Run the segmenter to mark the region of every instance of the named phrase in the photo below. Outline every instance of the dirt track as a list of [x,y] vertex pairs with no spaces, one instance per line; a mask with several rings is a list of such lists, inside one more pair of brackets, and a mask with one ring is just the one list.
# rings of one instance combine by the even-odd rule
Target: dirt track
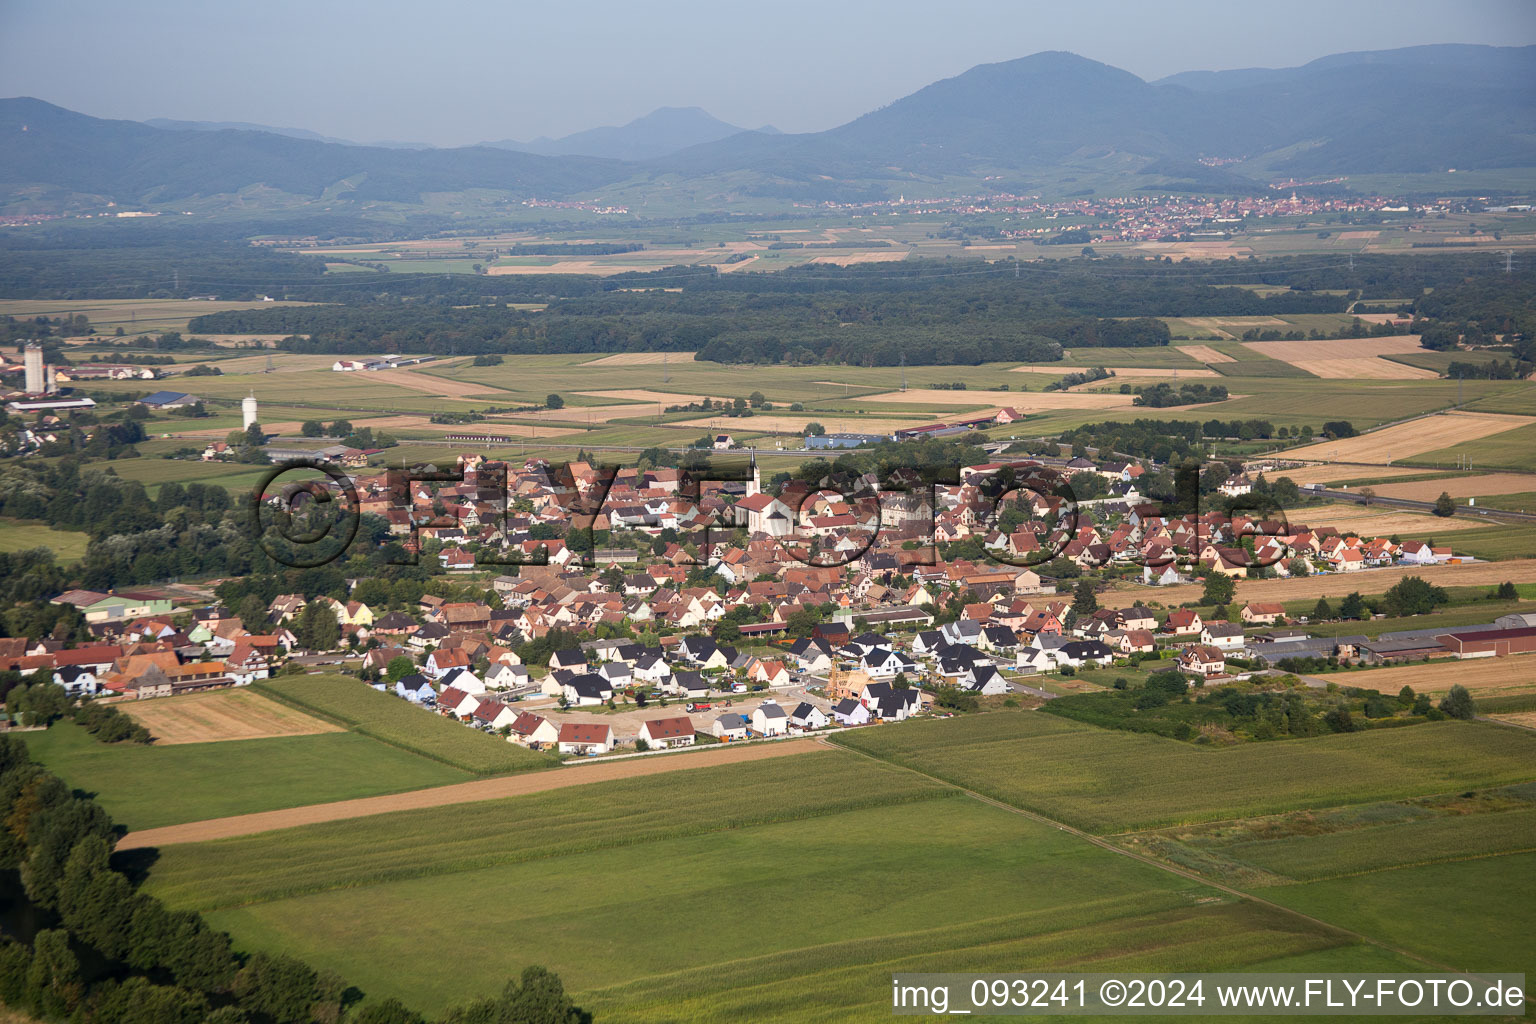
[[822,748],[821,740],[796,739],[764,743],[712,746],[689,753],[597,763],[449,785],[393,794],[220,818],[128,833],[117,845],[118,850],[161,846],[242,836],[298,826],[406,810],[412,810],[531,794],[570,786],[805,753]]

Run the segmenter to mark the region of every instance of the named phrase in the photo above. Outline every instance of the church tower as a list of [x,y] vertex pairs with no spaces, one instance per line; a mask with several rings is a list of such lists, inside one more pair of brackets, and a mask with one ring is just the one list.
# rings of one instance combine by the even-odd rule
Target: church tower
[[750,454],[751,477],[747,485],[746,496],[751,497],[761,493],[760,470],[756,461],[754,448]]

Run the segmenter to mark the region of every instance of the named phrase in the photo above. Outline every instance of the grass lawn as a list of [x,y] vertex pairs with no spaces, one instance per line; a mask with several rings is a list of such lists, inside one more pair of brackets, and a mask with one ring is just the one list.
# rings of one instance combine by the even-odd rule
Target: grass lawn
[[554,766],[554,759],[448,719],[392,695],[373,689],[355,678],[339,676],[284,676],[255,684],[258,690],[279,700],[346,726],[354,732],[477,775],[515,772]]
[[1536,735],[1481,723],[1442,722],[1388,730],[1212,748],[1141,734],[1107,731],[1033,712],[1004,712],[839,734],[834,741],[1093,831],[1109,832],[1444,792],[1476,786],[1507,784],[1536,778]]
[[467,780],[467,773],[359,735],[344,733],[174,745],[101,744],[71,722],[62,722],[43,732],[21,732],[33,757],[75,787],[93,793],[116,822],[137,829],[409,790]]
[[[1059,968],[1068,962],[1084,969],[1229,969],[1291,957],[1328,957],[1330,951],[1358,953],[1337,935],[1086,844],[1069,835],[846,753],[826,752],[770,763],[702,769],[669,779],[660,800],[643,784],[600,785],[468,808],[418,811],[169,850],[151,871],[150,888],[177,905],[198,905],[212,884],[223,907],[207,913],[213,926],[231,931],[240,949],[280,949],[337,971],[374,999],[394,994],[427,1013],[496,989],[530,962],[549,965],[600,1019],[635,1021],[746,1020],[885,1020],[891,971]],[[405,969],[424,949],[474,950],[449,972]],[[290,897],[268,895],[272,885],[303,878],[314,867],[325,888]],[[231,888],[224,883],[226,869],[242,876]]]
[[53,551],[59,564],[70,564],[83,558],[90,540],[89,535],[84,532],[52,530],[43,522],[0,517],[0,553],[10,553],[40,547],[46,547]]

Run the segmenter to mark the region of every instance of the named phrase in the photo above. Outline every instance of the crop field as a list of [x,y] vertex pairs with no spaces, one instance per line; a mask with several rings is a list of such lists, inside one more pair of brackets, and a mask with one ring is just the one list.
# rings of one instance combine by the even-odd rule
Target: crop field
[[[1145,966],[1257,964],[1288,956],[1351,957],[1344,937],[1116,855],[1005,810],[968,800],[915,775],[830,750],[797,758],[667,776],[664,786],[616,783],[443,811],[427,810],[165,850],[151,872],[148,888],[175,906],[199,907],[247,949],[281,949],[342,973],[374,999],[395,995],[431,1012],[471,995],[492,992],[529,962],[546,963],[601,1018],[647,1020],[871,1020],[889,1017],[887,980],[891,970],[975,970],[1001,956],[1023,968],[1067,961],[1117,970]],[[423,947],[474,949],[449,972],[392,969]],[[720,912],[748,893],[779,912]],[[848,913],[848,892],[891,892]],[[806,991],[818,993],[816,1013],[807,1017]]]
[[[1404,566],[1273,580],[1238,580],[1236,601],[1285,601],[1341,597],[1355,591],[1365,594],[1381,594],[1406,576],[1417,576],[1440,586],[1497,585],[1507,580],[1520,584],[1536,582],[1536,558],[1528,556],[1507,561],[1421,566]],[[1182,584],[1157,588],[1138,586],[1134,588],[1134,600],[1159,602],[1167,607],[1175,607],[1184,602],[1199,602],[1203,588],[1198,584]]]
[[1390,360],[1381,357],[1421,351],[1417,335],[1375,338],[1319,341],[1287,341],[1247,342],[1243,345],[1252,352],[1288,363],[1314,376],[1327,379],[1432,379],[1439,376],[1437,371]]
[[[1520,493],[1536,490],[1536,474],[1514,473],[1499,473],[1400,483],[1371,484],[1372,488],[1378,496],[1434,501],[1442,491],[1457,499]],[[1536,463],[1536,452],[1531,460]]]
[[549,767],[553,763],[549,758],[448,719],[389,694],[375,690],[355,679],[338,676],[277,677],[254,685],[259,692],[324,718],[339,722],[357,733],[474,774],[491,774]]
[[1091,831],[1111,832],[1430,794],[1477,786],[1510,784],[1536,778],[1536,735],[1480,723],[1443,722],[1405,728],[1208,748],[1142,734],[1109,732],[1033,712],[1014,712],[916,723],[901,729],[878,729],[839,734],[833,741]]
[[1207,345],[1181,345],[1177,348],[1186,355],[1205,363],[1226,363],[1235,361],[1232,356]]
[[1536,945],[1531,928],[1510,927],[1526,909],[1536,904],[1536,853],[1517,853],[1444,863],[1396,868],[1365,874],[1264,890],[1265,897],[1305,913],[1321,916],[1342,926],[1364,931],[1396,946],[1445,963],[1485,970],[1536,972]]
[[693,361],[695,353],[691,351],[683,352],[640,352],[618,353],[590,360],[582,364],[586,366],[602,366],[617,365],[621,366],[642,365],[655,365],[673,363],[684,363]]
[[466,780],[470,774],[356,734],[345,732],[239,741],[153,745],[100,743],[75,724],[63,721],[42,732],[20,733],[34,757],[73,786],[92,792],[116,822],[138,829],[432,786]]
[[1431,477],[1446,479],[1448,483],[1456,474],[1436,473],[1412,466],[1398,466],[1388,467],[1363,465],[1355,466],[1344,464],[1324,464],[1283,469],[1270,474],[1273,478],[1287,477],[1299,485],[1312,483],[1345,484],[1352,486],[1372,486],[1379,493],[1385,493],[1377,485],[1379,481],[1387,481],[1402,477]]
[[89,535],[83,532],[54,530],[43,522],[0,517],[0,553],[11,553],[41,547],[50,549],[60,564],[68,564],[76,562],[83,558],[90,541]]
[[1346,532],[1355,532],[1364,537],[1389,536],[1395,533],[1425,532],[1446,533],[1487,525],[1475,519],[1458,516],[1446,518],[1437,517],[1432,514],[1389,508],[1378,505],[1370,507],[1343,502],[1314,508],[1298,509],[1286,516],[1294,527],[1303,524],[1311,528],[1330,527]]
[[1532,451],[1536,451],[1536,421],[1509,417],[1516,425],[1511,429],[1483,434],[1475,438],[1449,440],[1437,449],[1416,453],[1414,461],[1420,464],[1451,465],[1462,459],[1478,469],[1502,469],[1529,470],[1533,463]]
[[1132,407],[1132,395],[1067,392],[959,391],[914,388],[904,392],[896,391],[857,397],[854,401],[901,405],[960,406],[967,408],[1013,406],[1021,411],[1056,409],[1111,409]]
[[[1386,695],[1395,695],[1404,686],[1410,686],[1417,692],[1443,694],[1453,685],[1462,685],[1477,695],[1497,696],[1536,690],[1536,657],[1524,655],[1510,657],[1436,661],[1422,664],[1386,667],[1350,673],[1336,677],[1341,685],[1375,689]],[[1485,614],[1479,621],[1488,621]]]
[[1263,897],[1387,941],[1441,963],[1484,970],[1532,971],[1536,966],[1536,940],[1529,929],[1517,926],[1508,908],[1531,906],[1536,895],[1530,872],[1536,860],[1536,785],[1524,784],[1411,800],[1340,807],[1121,836],[1119,844],[1223,882],[1257,890]]
[[98,332],[112,334],[119,326],[130,336],[145,332],[186,331],[189,320],[195,317],[232,310],[312,305],[300,302],[216,301],[185,299],[92,299],[70,300],[11,300],[0,300],[0,315],[22,318],[84,315]]
[[[1422,462],[1439,462],[1435,455],[1453,445],[1459,446],[1484,439],[1501,442],[1504,435],[1522,428],[1536,438],[1536,425],[1521,417],[1486,413],[1449,412],[1424,417],[1354,437],[1320,442],[1285,452],[1285,457],[1305,460],[1386,463],[1416,457]],[[1450,451],[1459,454],[1464,448],[1458,447]],[[1456,455],[1450,454],[1445,461],[1452,461]]]
[[125,702],[120,708],[149,731],[158,745],[256,739],[280,736],[320,734],[343,731],[341,726],[318,719],[248,689],[242,688],[153,700]]

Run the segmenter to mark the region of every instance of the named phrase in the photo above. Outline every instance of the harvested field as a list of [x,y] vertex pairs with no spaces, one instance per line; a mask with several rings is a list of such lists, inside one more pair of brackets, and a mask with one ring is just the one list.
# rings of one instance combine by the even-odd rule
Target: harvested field
[[637,267],[633,265],[607,264],[599,264],[589,260],[562,260],[546,265],[527,265],[497,264],[485,268],[484,273],[489,276],[542,274],[579,274],[608,275],[635,271]]
[[[406,369],[364,371],[368,382],[381,382],[452,400],[473,401],[468,395],[493,396],[504,394],[497,389],[473,383],[450,380]],[[434,369],[439,368],[439,364],[426,364]]]
[[[1237,602],[1257,601],[1276,602],[1344,596],[1354,591],[1369,595],[1383,593],[1405,576],[1419,576],[1438,586],[1496,585],[1507,580],[1517,583],[1536,583],[1536,559],[1515,559],[1496,562],[1480,562],[1455,565],[1399,566],[1346,573],[1273,580],[1237,580]],[[1134,590],[1137,600],[1158,602],[1168,607],[1201,600],[1203,585],[1186,584],[1157,588],[1120,584],[1120,590]]]
[[658,403],[675,404],[684,404],[702,401],[706,397],[715,397],[692,394],[668,393],[638,388],[634,389],[596,391],[580,391],[574,393],[582,396],[602,398],[617,401],[628,401],[652,404]]
[[1460,412],[1449,412],[1422,417],[1355,437],[1321,442],[1285,452],[1283,457],[1306,460],[1388,464],[1393,460],[1407,458],[1530,425],[1536,421],[1528,417],[1503,414]]
[[[399,429],[456,430],[461,428],[431,424],[429,416],[418,414],[399,414],[388,416],[354,418],[349,421],[357,428],[370,427],[377,429]],[[294,436],[300,433],[302,425],[301,421],[263,422],[262,426],[269,434]],[[222,440],[230,432],[228,427],[177,431],[174,436],[188,438],[212,438]]]
[[1292,525],[1303,524],[1311,528],[1332,527],[1341,531],[1354,531],[1367,538],[1402,533],[1449,532],[1463,529],[1485,527],[1487,523],[1463,516],[1440,518],[1431,514],[1342,503],[1316,508],[1300,509],[1286,515]]
[[857,264],[904,261],[908,254],[906,249],[882,249],[878,250],[838,255],[837,254],[817,256],[808,262],[819,264],[852,265]]
[[1530,729],[1536,730],[1536,712],[1522,712],[1518,713],[1500,714],[1487,716],[1492,720],[1519,726]]
[[1473,476],[1395,484],[1370,485],[1379,496],[1434,501],[1443,491],[1453,498],[1460,498],[1519,493],[1536,490],[1536,475],[1513,473],[1496,473]]
[[726,432],[771,432],[800,434],[809,422],[821,423],[829,432],[842,433],[890,434],[897,430],[942,420],[959,414],[951,412],[936,412],[929,418],[906,418],[900,419],[878,416],[857,416],[835,415],[808,411],[801,414],[776,414],[758,415],[748,418],[707,417],[678,421],[673,425],[701,426]]
[[1410,353],[1422,351],[1416,334],[1378,338],[1302,341],[1245,342],[1244,347],[1260,355],[1288,363],[1317,377],[1329,379],[1438,379],[1439,374],[1435,371],[1379,358],[1386,355]]
[[1183,380],[1221,378],[1222,374],[1209,368],[1189,369],[1170,368],[1166,369],[1148,368],[1111,368],[1114,375],[1110,380],[1102,380],[1092,381],[1070,387],[1069,392],[1076,393],[1109,387],[1111,391],[1116,390],[1115,379],[1122,378],[1136,378],[1138,384],[1162,381],[1173,383]]
[[[1116,377],[1153,378],[1171,380],[1176,378],[1219,378],[1221,374],[1206,368],[1160,367],[1123,367],[1108,365],[1103,368],[1110,370]],[[1045,375],[1085,372],[1091,368],[1080,366],[1065,366],[1054,364],[1037,364],[1029,366],[1012,367],[1009,372],[1034,373]],[[1100,380],[1076,387],[1081,388],[1107,385],[1108,381]]]
[[823,748],[819,740],[801,739],[762,743],[706,747],[694,752],[667,756],[632,758],[602,763],[577,764],[564,769],[441,786],[378,797],[363,798],[270,811],[131,832],[116,845],[117,850],[152,847],[249,835],[285,828],[407,810],[415,810],[510,797],[587,784],[748,761],[796,755]]
[[213,742],[338,732],[343,728],[281,704],[250,690],[237,689],[143,701],[121,702],[117,707],[149,730],[158,745]]
[[[1288,477],[1299,485],[1314,483],[1331,483],[1368,478],[1386,480],[1396,477],[1422,475],[1427,471],[1422,468],[1409,466],[1396,466],[1388,467],[1365,465],[1331,464],[1277,470],[1267,475],[1272,478]],[[1378,493],[1385,493],[1373,484]]]
[[1228,363],[1237,361],[1232,357],[1207,345],[1177,345],[1178,350],[1191,357],[1206,363]]
[[1413,665],[1390,667],[1349,674],[1347,685],[1376,689],[1382,693],[1395,695],[1404,685],[1410,686],[1417,692],[1444,693],[1453,685],[1461,685],[1474,692],[1491,696],[1493,691],[1528,691],[1536,689],[1536,656],[1513,656],[1501,658],[1442,660]]
[[1133,395],[1060,392],[1026,392],[974,390],[958,391],[918,388],[904,392],[894,391],[858,397],[853,401],[873,403],[976,407],[985,405],[1013,407],[1022,411],[1038,409],[1074,409],[1131,408]]
[[639,352],[615,353],[580,364],[588,366],[611,365],[646,365],[668,363],[679,363],[693,361],[695,352]]
[[[568,405],[560,409],[542,409],[514,414],[520,419],[582,424],[591,423],[604,423],[617,419],[636,417],[655,417],[657,413],[656,406],[637,402],[627,404],[584,406]],[[673,404],[678,404],[674,398]]]

